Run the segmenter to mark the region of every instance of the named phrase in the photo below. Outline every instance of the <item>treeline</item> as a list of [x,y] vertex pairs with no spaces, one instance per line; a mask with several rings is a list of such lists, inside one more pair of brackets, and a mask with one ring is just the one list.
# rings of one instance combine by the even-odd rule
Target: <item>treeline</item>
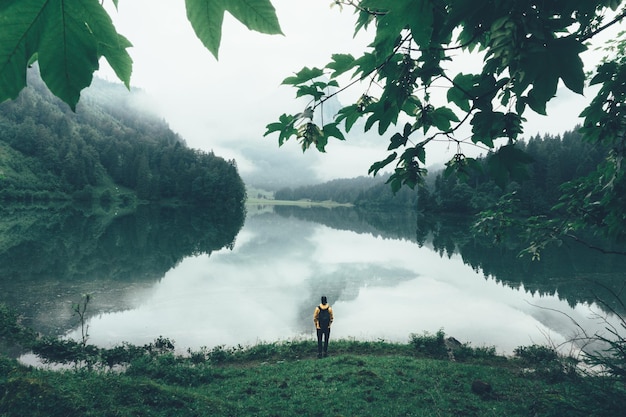
[[294,188],[288,187],[275,191],[274,198],[280,200],[301,200],[308,199],[316,201],[324,201],[328,200],[343,203],[352,203],[357,200],[362,192],[370,188],[375,184],[384,182],[386,178],[380,177],[371,178],[371,177],[360,176],[360,177],[348,179],[337,179],[321,184],[310,185]]
[[519,142],[516,146],[532,158],[532,163],[526,167],[527,178],[522,181],[514,181],[508,184],[504,191],[488,176],[489,155],[478,160],[481,169],[469,171],[468,181],[463,181],[452,175],[447,177],[439,172],[432,186],[427,188],[419,206],[425,211],[464,213],[474,213],[491,205],[505,193],[515,192],[520,203],[518,207],[523,211],[535,214],[548,212],[558,201],[561,195],[560,186],[564,183],[588,174],[607,156],[608,149],[600,144],[592,144],[584,140],[582,135],[575,129],[560,135],[537,135],[529,140]]
[[429,173],[424,184],[414,190],[404,187],[394,196],[389,184],[384,184],[388,176],[372,178],[360,178],[349,180],[333,181],[314,186],[280,190],[275,193],[275,198],[290,199],[334,200],[359,206],[400,206],[413,208],[417,207],[420,211],[441,213],[472,214],[491,206],[505,193],[515,192],[521,204],[520,208],[529,213],[544,213],[557,203],[560,195],[559,187],[565,182],[589,173],[606,157],[608,150],[600,145],[586,142],[576,129],[560,135],[537,135],[526,141],[520,141],[516,146],[530,156],[533,162],[526,167],[527,178],[522,181],[511,181],[504,190],[494,182],[488,174],[489,155],[477,159],[478,170],[468,170],[466,180],[454,175],[445,176],[444,171]]
[[182,139],[170,129],[164,121],[149,113],[138,110],[132,100],[135,93],[128,93],[123,86],[98,80],[85,92],[75,114],[66,105],[49,93],[37,75],[29,74],[29,85],[16,100],[0,103],[0,200],[19,200],[92,199],[100,192],[99,198],[111,199],[124,190],[129,190],[139,199],[153,201],[176,199],[191,203],[208,203],[216,201],[241,205],[245,198],[245,187],[239,175],[234,161],[227,161],[213,154],[188,148]]
[[274,198],[278,200],[295,200],[332,201],[340,203],[363,205],[375,204],[401,206],[416,206],[419,190],[414,190],[404,187],[394,195],[386,182],[391,174],[385,174],[374,177],[361,176],[356,178],[346,179],[336,179],[324,183],[293,188],[288,187],[277,190],[274,194]]

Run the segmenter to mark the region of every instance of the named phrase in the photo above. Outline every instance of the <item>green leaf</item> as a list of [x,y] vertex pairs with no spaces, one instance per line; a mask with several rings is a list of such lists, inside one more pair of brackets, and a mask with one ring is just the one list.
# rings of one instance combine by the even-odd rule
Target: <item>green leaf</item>
[[11,2],[3,1],[0,5],[0,101],[15,98],[26,84],[26,70],[30,59],[37,51],[37,45],[42,27],[42,20],[40,16],[44,7],[42,0],[24,0]]
[[430,43],[433,29],[433,19],[434,21],[433,11],[431,7],[432,2],[424,0],[416,0],[404,2],[404,9],[400,11],[405,17],[411,17],[409,20],[409,26],[415,42],[419,45],[429,45]]
[[355,104],[347,106],[339,110],[336,119],[337,123],[345,120],[345,127],[346,133],[350,131],[354,124],[363,114],[363,113],[359,111],[359,107]]
[[590,85],[603,84],[610,81],[618,70],[618,66],[616,62],[606,62],[599,66],[596,71],[596,75],[593,77],[589,83]]
[[313,86],[305,85],[303,86],[299,86],[297,90],[296,97],[301,97],[309,95],[313,97],[316,100],[318,100],[324,96],[324,92]]
[[298,121],[298,117],[292,115],[282,114],[279,118],[279,122],[271,123],[266,126],[266,131],[263,136],[265,137],[270,134],[275,132],[279,132],[279,146],[282,146],[291,136],[295,136],[298,134],[298,130],[294,126],[297,119]]
[[406,146],[407,140],[408,142],[408,137],[412,131],[411,124],[407,123],[404,129],[404,134],[396,133],[392,136],[390,140],[390,144],[386,150],[391,150],[396,149],[402,146]]
[[401,160],[402,159],[406,165],[410,165],[410,163],[416,158],[423,163],[425,163],[425,150],[423,146],[417,146],[406,149],[401,156]]
[[355,65],[357,68],[354,74],[355,78],[358,74],[362,74],[361,77],[363,78],[375,71],[377,68],[379,63],[375,54],[371,53],[364,53],[363,55],[355,60]]
[[395,173],[391,175],[387,181],[390,185],[391,186],[392,192],[394,195],[399,191],[402,186],[402,179],[400,175],[400,173],[396,172]]
[[515,93],[520,94],[532,83],[532,87],[527,96],[527,103],[536,113],[546,115],[546,103],[555,96],[559,79],[562,79],[567,88],[579,94],[583,93],[585,78],[582,61],[579,55],[586,50],[585,46],[573,37],[564,37],[551,40],[547,42],[540,40],[535,44],[528,48],[525,58],[521,63],[521,71],[515,87]]
[[318,68],[311,68],[305,67],[299,71],[295,76],[288,77],[283,80],[281,84],[288,85],[296,85],[301,84],[319,77],[323,75],[323,70]]
[[369,24],[375,20],[374,14],[368,12],[366,8],[368,6],[364,3],[362,8],[359,9],[358,18],[356,24],[355,22],[355,27],[354,36],[356,36],[360,30],[365,29],[369,26]]
[[469,98],[468,94],[459,88],[454,86],[447,90],[447,99],[449,103],[453,103],[459,107],[462,111],[469,112],[471,108],[469,101],[470,96]]
[[375,39],[372,45],[375,51],[375,55],[377,59],[376,64],[377,65],[383,62],[385,58],[391,54],[398,41],[400,40],[400,32],[403,30],[406,23],[399,18],[398,14],[388,13],[379,18],[376,32]]
[[396,159],[398,153],[394,152],[393,153],[387,156],[384,160],[380,161],[377,162],[371,165],[368,171],[368,174],[373,174],[375,176],[378,172],[389,164]]
[[107,14],[97,0],[88,0],[80,2],[67,0],[53,0],[47,2],[42,12],[42,16],[45,20],[44,26],[39,43],[38,59],[42,78],[52,93],[61,98],[74,110],[79,99],[81,90],[90,85],[93,77],[93,72],[99,68],[99,44],[109,41],[118,42],[117,34]]
[[573,37],[556,38],[550,45],[550,53],[552,57],[554,65],[558,66],[559,75],[567,87],[571,90],[579,94],[583,94],[585,79],[585,75],[582,60],[579,55],[587,49],[582,43]]
[[340,140],[345,140],[345,138],[342,132],[337,127],[338,123],[331,123],[324,125],[322,131],[323,131],[323,135],[327,138],[332,137],[334,137]]
[[472,92],[478,84],[479,79],[477,75],[458,73],[453,80],[453,87],[450,88],[447,93],[447,98],[448,102],[454,103],[463,111],[469,112],[471,107],[469,101],[475,98]]
[[372,113],[366,121],[364,129],[367,131],[377,122],[379,122],[378,131],[380,135],[384,134],[391,124],[397,122],[398,112],[398,108],[388,101],[382,102],[375,102],[368,105],[367,109]]
[[[543,115],[547,115],[546,107],[547,103],[554,95],[548,96],[545,94],[546,90],[542,90],[542,87],[538,86],[533,88],[528,94],[527,98],[526,103],[529,107],[537,113]],[[556,87],[556,84],[553,85]]]
[[510,180],[515,180],[520,181],[528,178],[528,174],[526,170],[526,165],[532,163],[533,159],[527,154],[513,145],[507,145],[502,147],[495,153],[490,156],[487,161],[490,172],[494,180],[499,187],[504,188]]
[[517,114],[511,113],[508,116],[501,112],[485,111],[474,113],[474,115],[471,121],[473,135],[471,140],[475,143],[482,142],[490,148],[494,147],[493,139],[504,137],[512,138],[515,131],[515,123],[519,122],[522,120]]
[[446,107],[440,107],[431,112],[430,115],[431,123],[438,129],[445,132],[449,130],[451,126],[451,122],[459,122],[459,120],[455,113],[450,109]]
[[333,54],[332,59],[333,61],[326,65],[326,68],[330,69],[335,71],[331,75],[332,79],[340,75],[353,68],[356,64],[354,57],[350,54]]
[[221,41],[224,12],[227,11],[235,18],[245,25],[248,29],[267,34],[283,34],[280,26],[274,8],[269,0],[185,0],[187,16],[196,34],[203,44],[217,59]]
[[373,46],[379,57],[385,57],[392,51],[400,37],[400,33],[405,29],[409,28],[415,42],[421,46],[429,46],[433,25],[433,12],[430,1],[424,0],[378,0],[374,2],[363,1],[360,6],[386,10],[387,12],[379,16],[375,39]]
[[25,0],[21,1],[5,1],[0,4],[0,14],[2,21],[0,28],[0,100],[16,97],[26,83],[26,68],[36,57],[42,77],[50,90],[74,109],[79,99],[81,90],[90,85],[94,71],[98,69],[98,60],[102,55],[108,60],[118,76],[127,86],[129,85],[132,61],[126,51],[130,44],[127,39],[118,34],[110,18],[98,0]]
[[116,47],[112,47],[107,44],[102,44],[101,47],[102,55],[104,55],[107,61],[118,77],[124,83],[127,88],[130,88],[130,80],[132,72],[132,59],[126,50],[126,48],[133,46],[126,38],[121,35],[118,35],[119,41]]

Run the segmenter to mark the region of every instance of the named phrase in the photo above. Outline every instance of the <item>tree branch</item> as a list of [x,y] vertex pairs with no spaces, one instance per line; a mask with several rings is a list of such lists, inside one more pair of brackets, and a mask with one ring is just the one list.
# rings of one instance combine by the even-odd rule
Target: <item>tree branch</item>
[[626,16],[626,8],[622,13],[615,17],[613,20],[591,32],[581,37],[580,42],[588,40],[592,38],[601,32],[618,23],[623,20]]

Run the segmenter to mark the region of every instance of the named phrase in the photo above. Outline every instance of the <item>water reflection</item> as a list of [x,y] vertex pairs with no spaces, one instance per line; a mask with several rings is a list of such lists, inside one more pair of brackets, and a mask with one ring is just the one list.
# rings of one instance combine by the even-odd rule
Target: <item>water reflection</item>
[[[466,264],[462,255],[450,253],[443,257],[439,251],[408,239],[391,238],[380,232],[371,233],[366,225],[357,231],[330,227],[286,213],[263,212],[249,215],[234,247],[186,258],[168,270],[131,309],[104,313],[90,319],[90,342],[107,347],[125,341],[137,344],[147,343],[162,335],[174,339],[180,349],[233,345],[313,336],[312,312],[322,293],[328,296],[336,315],[331,338],[353,338],[371,340],[407,341],[410,333],[434,332],[443,328],[447,334],[476,346],[497,346],[499,351],[510,353],[516,346],[550,342],[558,344],[572,337],[577,328],[571,324],[573,319],[592,333],[605,325],[592,315],[597,306],[584,303],[571,306],[556,293],[526,292],[522,284],[515,288],[485,277],[480,269]],[[78,329],[69,334],[78,339]],[[327,211],[326,219],[334,218]],[[358,216],[352,220],[363,222]]]
[[40,208],[19,206],[4,206],[0,214],[0,279],[0,301],[17,310],[24,318],[24,323],[45,334],[62,334],[76,324],[71,315],[71,304],[79,301],[82,293],[94,293],[89,310],[90,314],[134,308],[163,276],[183,259],[192,255],[209,254],[224,247],[231,248],[244,220],[244,213],[225,213],[218,208],[197,210],[186,208],[171,208],[145,205],[130,213],[104,214],[90,210]]

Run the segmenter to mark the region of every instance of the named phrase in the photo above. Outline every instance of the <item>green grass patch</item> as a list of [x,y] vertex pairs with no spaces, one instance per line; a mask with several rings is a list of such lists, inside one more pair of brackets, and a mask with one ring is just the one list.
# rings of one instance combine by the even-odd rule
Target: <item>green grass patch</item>
[[[331,357],[316,359],[316,341],[301,340],[232,347],[221,346],[178,355],[169,339],[161,338],[143,347],[124,346],[99,352],[102,358],[118,357],[125,366],[114,370],[92,359],[89,367],[75,367],[70,370],[56,371],[27,367],[7,358],[0,359],[0,416],[143,416],[294,416],[298,415],[367,416],[617,416],[626,405],[626,390],[612,379],[568,373],[554,364],[561,359],[544,348],[532,347],[520,350],[520,356],[506,358],[495,354],[495,350],[450,344],[441,331],[434,335],[412,335],[408,344],[380,341],[364,342],[340,339],[331,344]],[[451,360],[451,351],[458,357]]]
[[406,344],[377,341],[336,340],[331,343],[328,358],[317,359],[317,342],[310,339],[265,343],[249,346],[220,346],[177,354],[172,340],[161,337],[146,346],[121,345],[108,350],[75,341],[41,338],[19,325],[17,317],[6,309],[0,309],[1,339],[5,346],[12,344],[30,348],[44,359],[69,365],[65,370],[46,370],[26,366],[0,355],[0,417],[121,416],[305,416],[314,415],[337,416],[487,416],[598,417],[621,415],[626,405],[626,388],[620,379],[578,372],[572,358],[564,358],[548,347],[537,346],[519,347],[513,357],[498,356],[493,348],[473,348],[446,336],[442,330],[434,334],[412,334]]
[[[310,355],[297,359],[292,357],[267,359],[267,351],[273,349],[273,345],[251,348],[249,362],[241,358],[228,362],[196,361],[169,353],[145,356],[132,362],[124,372],[89,371],[82,369],[67,371],[53,371],[28,368],[6,359],[0,360],[0,416],[65,416],[70,415],[93,416],[289,416],[293,415],[376,416],[601,416],[615,415],[625,405],[623,388],[592,378],[579,378],[553,382],[524,373],[518,367],[453,362],[416,356],[405,346],[379,346],[374,354],[363,351],[367,345],[358,344],[351,349],[356,353],[341,353],[319,360]],[[476,381],[482,381],[492,387],[488,393],[476,393],[472,388]],[[338,342],[345,349],[355,342]],[[611,404],[601,402],[608,397],[612,398]],[[313,342],[301,346],[314,349]],[[289,344],[283,348],[289,351],[293,347]]]

